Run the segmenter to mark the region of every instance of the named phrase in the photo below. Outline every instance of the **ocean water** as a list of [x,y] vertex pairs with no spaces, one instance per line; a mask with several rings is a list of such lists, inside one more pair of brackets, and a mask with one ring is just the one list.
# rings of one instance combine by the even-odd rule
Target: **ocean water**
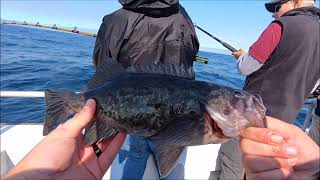
[[[85,85],[90,79],[93,74],[94,70],[91,58],[95,42],[95,38],[83,35],[74,34],[51,30],[11,25],[6,25],[0,24],[1,38],[1,56],[0,71],[1,79],[0,84],[1,90],[22,91],[42,91],[48,89],[78,91],[82,91]],[[199,51],[198,55],[209,58],[209,64],[204,64],[196,62],[194,64],[196,75],[196,79],[225,85],[240,89],[243,87],[245,78],[238,73],[233,56]],[[1,123],[38,123],[43,122],[45,103],[43,98],[1,98],[1,106],[0,117]],[[296,120],[296,124],[301,126],[306,113],[306,108],[302,108]]]

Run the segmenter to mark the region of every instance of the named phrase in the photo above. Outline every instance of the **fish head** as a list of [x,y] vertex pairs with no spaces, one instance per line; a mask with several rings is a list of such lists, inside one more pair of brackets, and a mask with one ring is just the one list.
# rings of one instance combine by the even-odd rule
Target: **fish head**
[[266,109],[262,102],[262,98],[258,95],[253,95],[242,90],[226,89],[215,90],[209,93],[205,102],[202,102],[202,106],[204,110],[204,114],[205,122],[210,125],[211,132],[219,135],[223,138],[229,138],[237,136],[240,134],[241,129],[251,126],[262,127],[266,127],[266,123],[265,116]]

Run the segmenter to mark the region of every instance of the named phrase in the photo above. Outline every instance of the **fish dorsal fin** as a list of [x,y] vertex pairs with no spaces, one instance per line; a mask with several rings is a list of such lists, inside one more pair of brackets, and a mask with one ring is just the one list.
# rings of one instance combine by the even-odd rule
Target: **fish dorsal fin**
[[87,83],[86,90],[88,90],[93,89],[102,85],[107,81],[113,78],[122,74],[126,73],[125,68],[120,64],[116,61],[115,61],[110,58],[106,58],[103,63],[100,63],[96,70],[96,71],[91,80],[88,84]]
[[129,66],[126,70],[126,72],[134,74],[148,74],[167,75],[181,78],[188,79],[193,79],[195,78],[195,74],[192,66],[188,68],[184,64],[178,65],[180,64],[136,64]]

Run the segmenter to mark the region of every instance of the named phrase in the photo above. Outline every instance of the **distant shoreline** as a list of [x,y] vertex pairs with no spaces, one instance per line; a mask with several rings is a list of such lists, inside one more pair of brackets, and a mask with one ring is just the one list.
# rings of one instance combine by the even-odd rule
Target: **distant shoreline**
[[[208,47],[204,47],[200,46],[199,51],[213,53],[228,55],[231,55],[231,52],[225,49],[221,49]],[[20,21],[14,21],[20,24],[6,24],[7,25],[11,25],[23,27],[30,28],[42,29],[52,31],[57,31],[57,30],[33,26],[24,26],[19,23],[24,23]],[[80,30],[92,33],[97,33],[98,31],[98,30],[82,28],[79,28],[79,30]],[[5,24],[4,22],[14,22],[13,20],[1,19],[1,24]],[[72,29],[71,27],[66,27],[62,26],[60,27]],[[71,33],[69,32],[64,32],[67,33]],[[62,32],[64,31],[59,31]]]

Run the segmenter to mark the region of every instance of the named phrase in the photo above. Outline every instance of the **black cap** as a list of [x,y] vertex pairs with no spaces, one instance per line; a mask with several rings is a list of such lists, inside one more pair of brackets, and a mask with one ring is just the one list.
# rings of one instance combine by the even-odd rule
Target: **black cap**
[[274,13],[275,9],[276,6],[279,5],[280,5],[289,1],[291,0],[271,0],[270,2],[266,3],[265,2],[265,6],[267,10],[268,11],[272,13]]

